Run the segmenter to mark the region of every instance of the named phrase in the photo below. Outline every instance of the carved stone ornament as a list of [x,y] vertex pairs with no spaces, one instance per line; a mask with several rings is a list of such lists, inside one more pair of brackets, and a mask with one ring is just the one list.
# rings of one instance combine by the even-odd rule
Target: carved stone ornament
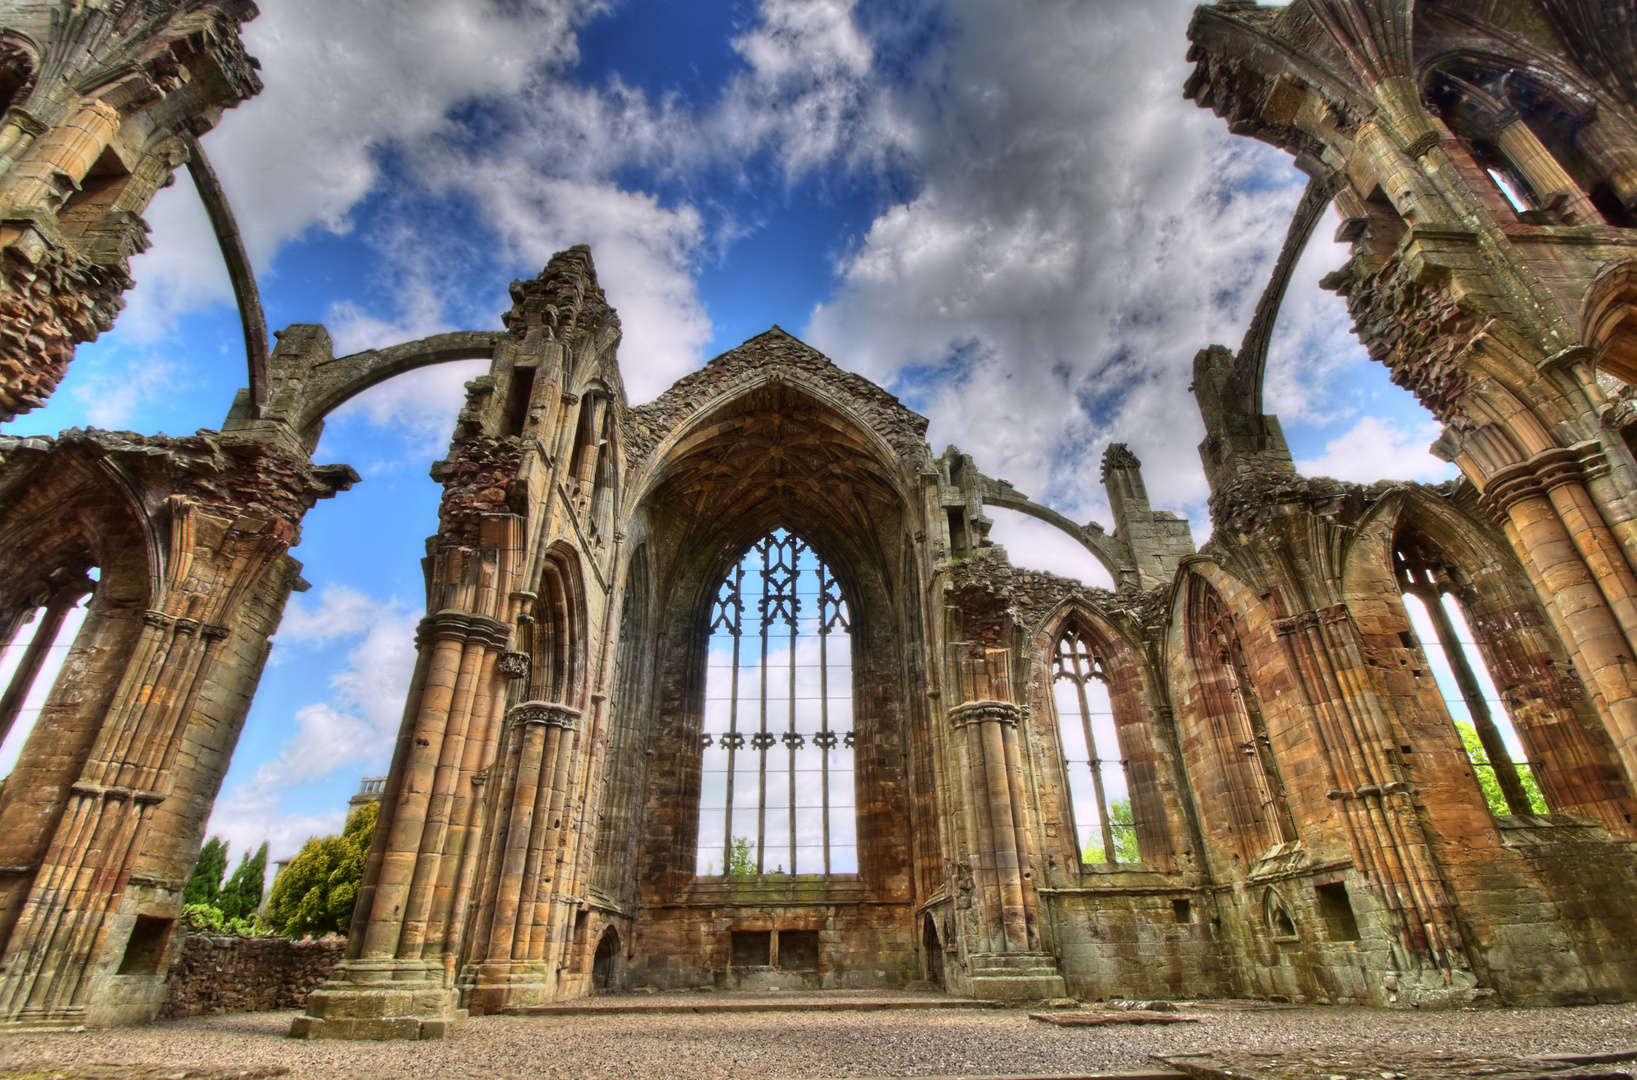
[[508,679],[520,679],[525,678],[530,674],[531,661],[528,654],[515,651],[507,651],[502,654],[497,663],[497,667],[501,675]]
[[568,730],[575,730],[582,715],[580,710],[558,703],[539,701],[525,701],[511,708],[508,714],[508,721],[514,725],[531,724],[539,724],[558,727]]
[[991,700],[981,700],[963,703],[951,709],[949,715],[952,725],[958,727],[973,723],[994,721],[1016,727],[1022,712],[1017,705],[1007,702]]

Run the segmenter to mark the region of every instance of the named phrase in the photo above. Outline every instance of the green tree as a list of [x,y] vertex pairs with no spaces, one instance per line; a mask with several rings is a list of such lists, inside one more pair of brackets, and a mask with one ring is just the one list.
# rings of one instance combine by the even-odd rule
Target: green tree
[[[1109,818],[1115,846],[1115,861],[1122,863],[1137,862],[1141,860],[1130,798],[1115,799],[1109,806]],[[1083,852],[1082,858],[1085,863],[1100,863],[1108,861],[1103,845],[1097,841],[1100,837],[1100,829],[1093,832],[1092,841]]]
[[268,845],[265,841],[253,856],[246,854],[228,882],[221,890],[217,905],[226,919],[248,918],[254,915],[261,904],[263,894],[268,850]]
[[204,844],[194,869],[184,888],[184,904],[216,906],[220,895],[222,879],[227,868],[228,856],[228,845],[220,837],[212,836]]
[[349,927],[378,817],[379,803],[366,803],[345,827],[342,834],[310,839],[274,883],[265,917],[277,932],[292,938],[346,932]]
[[[1476,767],[1474,770],[1487,803],[1493,814],[1501,817],[1511,813],[1493,768],[1474,725],[1468,722],[1456,721],[1456,726],[1466,752]],[[1516,763],[1515,767],[1524,791],[1535,814],[1548,814],[1548,807],[1531,768],[1527,763]]]
[[740,837],[734,837],[732,841],[732,848],[730,862],[727,872],[729,876],[752,876],[756,874],[756,864],[752,853],[750,841],[746,838]]

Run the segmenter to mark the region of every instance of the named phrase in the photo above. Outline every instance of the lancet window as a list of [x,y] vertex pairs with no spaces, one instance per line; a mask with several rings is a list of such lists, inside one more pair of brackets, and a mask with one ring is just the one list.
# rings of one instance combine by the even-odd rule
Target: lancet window
[[1071,623],[1058,640],[1053,667],[1053,694],[1071,797],[1071,815],[1083,863],[1115,863],[1140,861],[1140,856],[1126,770],[1121,751],[1109,689],[1110,679],[1106,663],[1080,628]]
[[1545,813],[1548,808],[1522,741],[1493,682],[1477,638],[1459,600],[1458,571],[1413,536],[1405,536],[1394,547],[1395,570],[1408,613],[1446,705],[1492,811],[1499,814]]
[[841,874],[857,872],[856,820],[853,784],[852,677],[848,608],[833,572],[803,540],[781,529],[756,542],[729,572],[712,603],[707,668],[697,873],[703,874]]

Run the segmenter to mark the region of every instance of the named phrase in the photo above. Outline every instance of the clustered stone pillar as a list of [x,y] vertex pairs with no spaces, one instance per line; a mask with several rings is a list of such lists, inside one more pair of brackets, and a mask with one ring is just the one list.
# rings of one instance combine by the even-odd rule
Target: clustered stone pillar
[[1027,953],[1038,948],[1032,881],[1028,890],[1024,888],[1032,873],[1021,771],[1017,751],[1018,706],[1003,701],[975,701],[962,704],[949,711],[964,765],[963,785],[969,797],[965,800],[970,831],[975,840],[974,877],[983,897],[986,922],[983,950],[996,953]]
[[464,1018],[454,980],[464,891],[469,891],[478,838],[482,777],[493,757],[497,713],[504,697],[498,690],[497,664],[512,636],[509,624],[469,611],[445,608],[423,620],[418,636],[419,655],[405,712],[414,721],[403,725],[383,796],[383,812],[357,901],[347,957],[337,967],[334,979],[308,998],[307,1013],[291,1025],[295,1037],[440,1037]]
[[509,713],[500,806],[507,808],[495,825],[478,917],[477,941],[486,941],[484,955],[471,966],[469,1007],[488,1010],[548,1000],[553,988],[546,967],[559,918],[554,882],[562,868],[564,838],[581,711],[561,703],[526,701],[512,708]]
[[[166,806],[179,781],[196,782],[178,758],[199,755],[199,726],[215,727],[201,701],[208,683],[223,677],[217,670],[244,601],[281,562],[295,531],[284,519],[263,519],[259,531],[245,532],[204,525],[195,503],[175,495],[170,499],[169,578],[156,606],[140,614],[141,627],[83,767],[71,784],[5,945],[0,990],[0,1019],[15,1024],[72,1024],[85,1018],[95,974],[108,972],[108,945],[122,945],[115,932],[127,888],[139,862],[149,855],[157,821],[163,834],[174,832],[193,812],[188,806]],[[118,929],[129,933],[128,919]]]
[[1394,944],[1395,978],[1441,989],[1474,985],[1443,879],[1431,856],[1407,779],[1380,748],[1398,746],[1398,740],[1374,693],[1356,628],[1344,603],[1275,620],[1273,626],[1292,674],[1300,709],[1318,737],[1328,798],[1341,804],[1341,817],[1359,869],[1399,919],[1399,939]]
[[1017,730],[1023,711],[1008,700],[977,700],[956,705],[949,713],[960,763],[961,782],[975,887],[982,900],[983,924],[977,952],[970,956],[970,982],[975,997],[997,1000],[1034,1000],[1063,997],[1066,987],[1051,958],[1042,952],[1038,928],[1033,842],[1027,816],[1028,800]]
[[1582,482],[1583,470],[1573,449],[1554,449],[1497,471],[1484,485],[1484,504],[1505,533],[1542,598],[1555,628],[1570,649],[1576,668],[1602,715],[1609,719],[1610,734],[1631,776],[1637,776],[1637,685],[1632,666],[1637,650],[1637,578]]

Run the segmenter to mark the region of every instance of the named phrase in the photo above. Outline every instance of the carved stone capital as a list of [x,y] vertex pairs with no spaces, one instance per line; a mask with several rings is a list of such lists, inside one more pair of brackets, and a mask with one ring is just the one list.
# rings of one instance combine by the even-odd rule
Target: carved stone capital
[[149,609],[142,613],[142,620],[147,626],[162,630],[168,629],[175,620],[169,615],[159,610]]
[[961,727],[974,723],[993,721],[1016,727],[1021,717],[1021,709],[1013,703],[995,700],[981,700],[963,703],[950,709],[949,718],[952,726]]
[[507,679],[517,679],[526,678],[529,674],[531,666],[531,660],[527,653],[515,651],[505,651],[500,657],[497,663],[497,670]]
[[472,641],[490,648],[504,648],[510,641],[511,629],[507,624],[483,615],[455,609],[445,609],[422,619],[417,631],[417,645],[439,640]]
[[580,710],[558,703],[539,701],[525,701],[511,708],[507,716],[508,722],[514,725],[536,724],[559,727],[571,731],[576,729],[582,714]]

